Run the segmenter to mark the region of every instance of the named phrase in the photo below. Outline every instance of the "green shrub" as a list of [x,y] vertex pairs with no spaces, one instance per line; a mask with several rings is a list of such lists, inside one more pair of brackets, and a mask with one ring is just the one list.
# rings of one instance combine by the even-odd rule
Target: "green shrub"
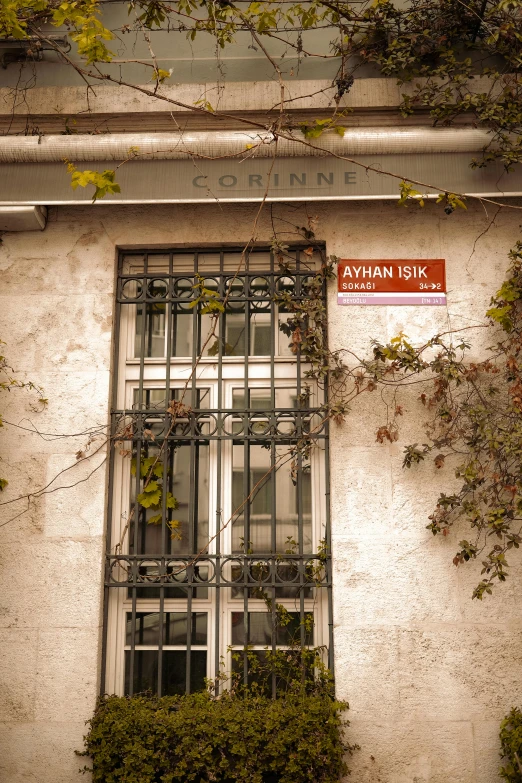
[[206,691],[189,695],[157,698],[149,695],[130,697],[105,696],[99,700],[86,737],[84,754],[92,758],[93,783],[206,783],[327,783],[334,783],[348,772],[343,756],[354,750],[342,740],[343,728],[349,724],[340,715],[348,704],[333,701],[328,695],[293,693],[274,700],[259,694],[226,692],[217,699]]
[[522,783],[522,714],[521,710],[517,708],[513,708],[507,717],[501,722],[500,731],[500,736],[502,752],[501,753],[504,765],[500,769],[499,773],[502,778],[510,783]]

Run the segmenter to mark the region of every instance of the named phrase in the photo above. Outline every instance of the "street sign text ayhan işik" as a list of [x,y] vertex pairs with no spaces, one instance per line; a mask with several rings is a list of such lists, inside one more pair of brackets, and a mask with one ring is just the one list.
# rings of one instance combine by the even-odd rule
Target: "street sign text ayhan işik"
[[400,259],[378,260],[341,259],[338,264],[338,304],[345,305],[446,305],[445,259]]

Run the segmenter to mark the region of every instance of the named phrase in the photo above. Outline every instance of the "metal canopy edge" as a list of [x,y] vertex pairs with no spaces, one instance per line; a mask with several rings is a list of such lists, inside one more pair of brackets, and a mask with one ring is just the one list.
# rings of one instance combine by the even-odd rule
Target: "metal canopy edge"
[[[270,201],[313,201],[397,199],[400,179],[426,184],[413,186],[430,198],[443,191],[492,198],[511,198],[522,196],[522,166],[507,174],[501,163],[493,163],[482,169],[471,169],[469,153],[452,152],[442,155],[435,153],[424,154],[366,155],[347,161],[335,157],[228,160],[196,160],[132,161],[119,169],[116,178],[122,193],[108,195],[99,203],[106,204],[203,203],[232,203]],[[19,163],[0,165],[0,205],[8,206],[61,205],[79,205],[92,203],[93,187],[72,189],[69,175],[64,163]],[[89,167],[101,171],[114,168],[112,161],[103,161]],[[382,169],[384,173],[368,170],[366,166]]]

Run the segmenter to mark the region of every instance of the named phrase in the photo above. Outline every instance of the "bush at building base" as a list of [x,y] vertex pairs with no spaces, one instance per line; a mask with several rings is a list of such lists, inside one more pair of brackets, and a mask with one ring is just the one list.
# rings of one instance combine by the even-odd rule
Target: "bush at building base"
[[513,708],[509,714],[501,723],[500,730],[501,750],[501,755],[503,759],[503,765],[500,770],[500,777],[509,783],[522,783],[522,711],[517,708]]
[[354,749],[343,741],[343,730],[348,724],[340,714],[349,705],[334,701],[327,695],[289,694],[275,700],[263,695],[226,692],[217,699],[206,691],[195,694],[157,698],[148,694],[129,697],[105,696],[100,699],[85,738],[85,754],[92,758],[93,783],[180,783],[213,781],[221,783],[335,783],[348,771],[343,758]]

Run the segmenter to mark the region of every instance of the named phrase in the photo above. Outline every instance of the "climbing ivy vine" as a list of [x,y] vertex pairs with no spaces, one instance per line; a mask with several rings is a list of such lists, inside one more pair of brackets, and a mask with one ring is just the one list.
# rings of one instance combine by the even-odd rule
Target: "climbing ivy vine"
[[[431,460],[442,475],[449,470],[460,484],[456,490],[440,493],[427,527],[435,535],[449,536],[456,523],[465,521],[470,535],[460,541],[453,562],[457,566],[477,559],[481,565],[481,578],[473,592],[473,597],[479,599],[492,592],[494,585],[507,579],[508,553],[522,544],[522,243],[518,242],[510,254],[511,263],[504,283],[492,300],[483,325],[491,341],[481,361],[469,359],[471,343],[461,332],[437,334],[416,348],[402,332],[385,345],[374,340],[371,358],[360,358],[348,351],[330,351],[324,339],[326,320],[324,304],[318,294],[324,282],[335,275],[336,257],[326,258],[309,288],[309,298],[297,304],[283,297],[285,305],[294,314],[283,327],[290,337],[292,350],[300,350],[302,359],[307,362],[306,376],[329,386],[329,401],[324,407],[324,415],[338,423],[344,421],[358,396],[381,389],[399,392],[417,378],[421,389],[418,402],[425,414],[425,442],[408,444],[404,447],[403,467],[416,470],[420,464]],[[405,412],[395,393],[392,416],[375,431],[378,443],[394,443],[399,437],[398,422]]]
[[[0,391],[11,393],[16,390],[25,390],[34,393],[35,397],[35,403],[40,410],[47,406],[48,401],[44,394],[43,388],[30,381],[25,381],[20,378],[10,364],[5,356],[0,354]],[[8,485],[8,480],[4,478],[0,475],[0,491],[3,491]],[[0,410],[0,428],[4,427],[4,421],[2,413]],[[5,342],[0,339],[0,350],[4,350]]]

